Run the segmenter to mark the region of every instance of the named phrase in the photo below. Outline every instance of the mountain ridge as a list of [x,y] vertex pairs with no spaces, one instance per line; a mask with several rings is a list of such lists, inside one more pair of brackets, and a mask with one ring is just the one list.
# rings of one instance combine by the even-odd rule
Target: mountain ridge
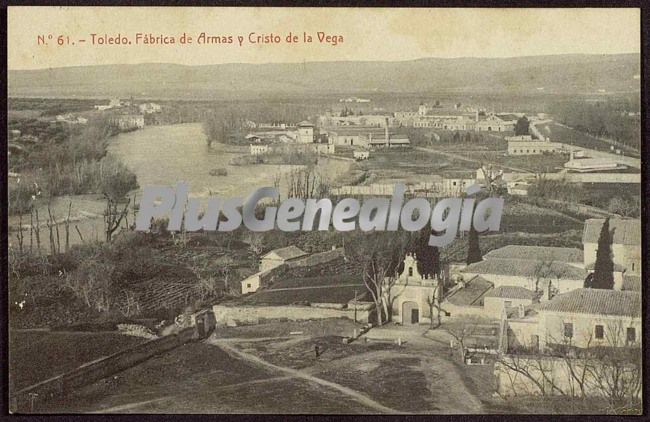
[[640,58],[638,54],[569,54],[563,55],[525,56],[502,58],[425,58],[403,61],[317,61],[297,63],[231,63],[207,65],[188,65],[168,63],[112,64],[8,71],[8,90],[10,96],[60,95],[87,96],[91,94],[108,96],[115,95],[146,95],[152,97],[162,94],[193,97],[221,93],[249,92],[298,94],[311,92],[321,94],[372,92],[410,92],[440,90],[449,90],[499,92],[534,92],[543,88],[544,92],[575,93],[606,91],[640,91],[639,80],[634,77],[640,73]]

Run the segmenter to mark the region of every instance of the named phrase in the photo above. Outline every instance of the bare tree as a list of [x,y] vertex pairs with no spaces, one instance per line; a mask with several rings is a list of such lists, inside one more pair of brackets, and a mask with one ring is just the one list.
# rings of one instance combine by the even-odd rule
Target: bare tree
[[127,216],[129,210],[130,200],[129,198],[126,203],[122,205],[110,197],[106,196],[106,208],[104,212],[104,223],[106,239],[107,242],[111,242],[113,235],[120,227],[123,219]]
[[[439,297],[441,289],[440,287],[442,280],[438,279],[438,286],[427,298],[427,303],[429,307],[430,323],[430,328],[432,329],[440,327],[441,323],[441,308],[439,304]],[[436,324],[434,327],[434,310],[435,308],[437,317],[436,320]]]
[[455,339],[459,349],[459,354],[462,362],[465,362],[466,351],[467,347],[467,340],[477,333],[479,321],[477,318],[469,317],[451,322],[445,327],[446,331]]
[[365,285],[375,305],[377,323],[381,325],[391,320],[393,303],[405,287],[397,290],[397,271],[408,245],[408,234],[397,232],[399,234],[382,232],[368,233],[353,232],[349,235],[357,237],[354,240],[345,241],[355,247],[346,248],[346,258],[357,264],[362,270],[362,277]]

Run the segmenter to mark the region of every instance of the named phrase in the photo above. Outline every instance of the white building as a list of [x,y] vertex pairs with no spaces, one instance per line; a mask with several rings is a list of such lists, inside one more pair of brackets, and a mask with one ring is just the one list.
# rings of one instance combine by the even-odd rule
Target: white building
[[118,126],[122,130],[126,130],[141,129],[145,127],[144,115],[138,114],[123,114],[114,116],[110,119],[111,123]]
[[314,125],[307,121],[303,121],[298,124],[297,129],[298,135],[297,133],[296,141],[299,143],[314,143]]
[[260,264],[260,272],[266,271],[279,266],[290,261],[306,256],[308,254],[297,247],[292,245],[287,247],[273,250],[262,256]]
[[581,288],[555,297],[550,301],[534,306],[529,309],[506,316],[508,344],[508,350],[523,349],[544,350],[555,345],[568,345],[581,348],[602,346],[607,347],[636,346],[641,345],[641,292]]
[[138,106],[139,109],[141,113],[150,114],[154,113],[158,113],[162,110],[160,105],[155,103],[143,103]]
[[552,292],[560,293],[567,292],[583,287],[585,279],[588,274],[580,260],[581,255],[579,250],[571,248],[561,248],[511,245],[486,254],[483,260],[469,265],[460,271],[465,280],[479,276],[494,284],[494,288],[502,286],[516,286],[535,291],[547,291],[550,283]]
[[250,144],[250,154],[253,155],[261,155],[265,154],[269,152],[269,145],[267,144]]
[[355,160],[360,161],[369,159],[370,153],[368,150],[355,150],[357,151],[353,151],[353,156]]
[[[392,307],[392,317],[394,322],[406,325],[425,323],[430,323],[432,315],[429,302],[435,300],[434,304],[439,305],[440,301],[441,289],[437,279],[424,277],[418,272],[416,256],[413,254],[407,254],[404,260],[404,270],[399,276],[391,291],[395,298]],[[436,318],[435,308],[433,318]]]
[[499,319],[503,313],[513,308],[531,306],[538,295],[534,291],[518,286],[501,286],[487,292],[483,298],[483,302],[484,314],[492,318]]
[[577,159],[572,156],[570,160],[564,164],[564,169],[577,172],[595,172],[600,171],[615,170],[620,167],[618,163],[610,160],[597,158],[589,158]]
[[521,140],[507,139],[508,143],[508,155],[538,155],[546,153],[552,153],[561,152],[563,149],[563,145],[559,143],[534,140]]
[[[619,265],[626,274],[641,274],[641,223],[640,219],[624,219],[610,219],[609,223],[612,236],[612,259],[615,265]],[[588,219],[585,223],[582,240],[584,248],[584,266],[588,268],[592,267],[596,260],[596,256],[601,229],[604,223],[605,219]]]

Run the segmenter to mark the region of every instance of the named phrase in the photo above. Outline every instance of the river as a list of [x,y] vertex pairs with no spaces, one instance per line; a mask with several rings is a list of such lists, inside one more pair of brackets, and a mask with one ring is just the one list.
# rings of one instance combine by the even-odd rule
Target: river
[[[248,147],[236,146],[214,143],[208,147],[206,138],[199,123],[163,126],[149,126],[141,130],[120,134],[111,139],[108,150],[136,174],[140,190],[136,198],[141,198],[142,187],[160,185],[175,187],[180,181],[190,184],[190,196],[204,198],[210,196],[233,197],[244,197],[259,187],[273,186],[275,178],[298,167],[287,165],[229,165],[231,158],[248,153]],[[105,205],[101,195],[80,195],[53,198],[51,208],[55,218],[60,224],[68,216],[68,204],[72,201],[71,212],[70,244],[77,244],[84,240],[103,240],[103,210]],[[323,178],[330,181],[347,170],[351,162],[332,159],[320,158],[317,169]],[[40,233],[42,249],[49,249],[49,232],[45,224],[48,213],[46,204],[39,206],[41,229]],[[24,247],[28,248],[30,235],[28,227],[30,222],[29,215],[23,217]],[[227,176],[211,176],[209,171],[219,168],[226,169]],[[19,216],[10,216],[8,225],[14,229],[19,226]],[[286,198],[286,177],[281,177],[280,188]],[[10,235],[9,243],[15,246],[17,242],[15,229]],[[60,229],[61,250],[64,250],[64,231]],[[129,214],[129,223],[133,223],[133,215]],[[33,237],[31,243],[35,245]]]
[[[215,143],[208,146],[200,123],[164,126],[151,126],[141,130],[118,135],[109,145],[109,153],[114,155],[136,174],[140,187],[159,185],[175,186],[180,182],[186,182],[190,185],[191,195],[195,197],[222,196],[244,196],[257,187],[273,186],[274,177],[288,171],[292,166],[270,165],[260,165],[238,166],[229,165],[230,160],[234,157],[248,153],[248,148]],[[219,168],[226,169],[227,176],[210,176],[210,171]]]

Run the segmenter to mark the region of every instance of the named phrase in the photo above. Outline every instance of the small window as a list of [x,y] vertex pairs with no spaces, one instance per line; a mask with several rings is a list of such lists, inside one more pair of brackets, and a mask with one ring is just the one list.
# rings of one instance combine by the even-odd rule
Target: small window
[[604,337],[604,329],[603,325],[596,325],[595,328],[595,338],[598,339],[603,339]]
[[632,267],[632,271],[636,270],[635,269],[635,265],[633,262],[631,266]]
[[251,284],[249,282],[247,285],[247,288],[251,288]]
[[634,327],[628,327],[627,330],[627,335],[626,337],[627,343],[634,343],[636,340],[636,331]]
[[505,307],[507,308],[512,307],[512,301],[505,301],[504,304]]
[[572,338],[573,336],[573,324],[571,323],[564,323],[564,337],[567,338]]
[[413,276],[413,267],[409,267],[408,270],[408,274],[409,276]]
[[452,186],[456,186],[457,184],[457,182],[455,181],[451,183],[454,185]]

